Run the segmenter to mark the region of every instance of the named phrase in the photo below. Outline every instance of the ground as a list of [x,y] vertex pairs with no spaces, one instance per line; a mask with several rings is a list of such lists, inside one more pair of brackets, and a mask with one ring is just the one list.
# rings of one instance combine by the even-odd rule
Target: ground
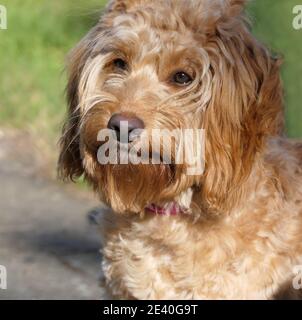
[[96,206],[97,202],[82,191],[64,186],[54,181],[50,181],[43,173],[41,162],[34,154],[32,143],[26,134],[18,132],[0,130],[0,179],[1,183],[0,200],[0,265],[6,266],[8,275],[8,290],[0,290],[0,299],[101,299],[104,291],[99,285],[101,255],[99,251],[100,245],[97,232],[88,222],[87,213],[90,209]]

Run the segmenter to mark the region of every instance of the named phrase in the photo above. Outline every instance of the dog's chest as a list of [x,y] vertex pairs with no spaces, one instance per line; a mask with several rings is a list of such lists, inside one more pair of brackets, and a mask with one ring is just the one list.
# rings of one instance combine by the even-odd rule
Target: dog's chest
[[[115,228],[109,228],[105,237],[103,269],[107,283],[114,296],[122,298],[149,299],[249,299],[257,298],[262,299],[268,298],[272,295],[279,280],[272,279],[271,261],[277,257],[272,254],[262,255],[257,243],[249,243],[249,239],[244,237],[234,228],[218,224],[213,226],[194,224],[190,220],[174,217],[155,217],[141,222],[123,222]],[[283,270],[274,270],[275,277],[282,273],[287,272],[286,262],[282,262]]]

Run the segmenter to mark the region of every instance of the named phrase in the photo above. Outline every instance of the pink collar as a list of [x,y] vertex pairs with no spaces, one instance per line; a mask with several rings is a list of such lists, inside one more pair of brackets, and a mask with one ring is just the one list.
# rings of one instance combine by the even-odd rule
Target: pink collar
[[151,204],[146,207],[145,210],[151,213],[161,215],[170,215],[174,216],[184,212],[182,208],[175,202],[172,202],[162,207],[155,204]]

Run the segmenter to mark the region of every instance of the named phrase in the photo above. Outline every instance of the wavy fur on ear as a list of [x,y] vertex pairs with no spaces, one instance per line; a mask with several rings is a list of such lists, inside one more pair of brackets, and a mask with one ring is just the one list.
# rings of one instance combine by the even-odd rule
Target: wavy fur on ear
[[80,137],[79,126],[81,118],[81,112],[79,102],[79,95],[78,88],[83,69],[94,47],[94,40],[100,32],[100,27],[98,26],[91,30],[88,34],[69,54],[67,58],[67,67],[68,83],[66,89],[66,95],[68,106],[68,111],[64,126],[63,125],[62,135],[59,142],[60,146],[60,155],[58,163],[58,169],[59,177],[63,179],[69,179],[73,180],[81,176],[83,172],[82,156],[80,150]]
[[284,129],[283,98],[283,91],[279,71],[281,60],[272,56],[250,33],[245,24],[242,23],[236,30],[236,34],[226,32],[228,26],[224,25],[223,32],[219,33],[220,27],[215,35],[208,39],[207,51],[210,52],[211,68],[213,75],[212,91],[213,96],[204,118],[204,127],[207,133],[206,146],[206,173],[202,181],[202,199],[208,202],[209,207],[221,210],[230,209],[240,197],[241,185],[248,177],[258,154],[263,150],[265,141],[268,137],[282,134]]
[[[170,7],[170,10],[177,13],[182,17],[183,21],[187,26],[194,27],[194,31],[198,32],[198,28],[202,28],[202,32],[211,33],[215,32],[215,31],[218,26],[222,27],[224,23],[228,22],[230,18],[233,18],[241,15],[248,0],[156,0],[159,12],[162,7]],[[111,0],[107,7],[107,16],[106,18],[114,16],[133,12],[139,8],[146,8],[150,4],[150,0]]]

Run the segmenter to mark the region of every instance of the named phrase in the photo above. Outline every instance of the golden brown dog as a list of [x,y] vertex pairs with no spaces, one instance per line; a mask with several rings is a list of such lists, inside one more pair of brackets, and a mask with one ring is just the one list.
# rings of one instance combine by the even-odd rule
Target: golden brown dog
[[[279,73],[281,62],[252,36],[244,11],[245,0],[112,0],[109,4],[100,21],[70,54],[68,93],[69,113],[61,141],[60,172],[63,177],[75,178],[84,175],[112,211],[103,217],[104,256],[103,268],[108,288],[113,297],[136,299],[272,299],[288,284],[293,294],[300,292],[292,288],[293,268],[302,263],[302,145],[288,140],[284,136],[283,94]],[[187,175],[182,164],[100,164],[96,155],[100,144],[97,138],[99,130],[107,127],[117,131],[122,120],[128,121],[134,129],[143,129],[148,132],[156,128],[170,130],[192,128],[205,130],[205,169],[203,175]]]

